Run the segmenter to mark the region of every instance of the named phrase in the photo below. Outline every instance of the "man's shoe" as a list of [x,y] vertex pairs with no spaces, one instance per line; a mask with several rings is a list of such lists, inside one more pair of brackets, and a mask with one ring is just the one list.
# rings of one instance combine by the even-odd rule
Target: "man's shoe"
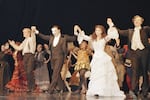
[[25,91],[28,93],[29,93],[33,92],[30,90]]
[[55,93],[61,93],[61,94],[65,91],[63,89],[61,90],[55,90]]
[[49,94],[53,94],[55,92],[50,90],[48,92]]
[[100,96],[98,94],[95,94],[94,96],[97,100]]
[[62,93],[65,91],[61,90],[58,92],[62,94]]
[[129,96],[134,99],[138,98],[137,97],[133,91],[129,91]]
[[145,92],[142,92],[143,97],[146,98],[148,96],[148,92],[147,91],[143,91]]
[[72,93],[74,94],[80,94],[81,90],[77,90]]

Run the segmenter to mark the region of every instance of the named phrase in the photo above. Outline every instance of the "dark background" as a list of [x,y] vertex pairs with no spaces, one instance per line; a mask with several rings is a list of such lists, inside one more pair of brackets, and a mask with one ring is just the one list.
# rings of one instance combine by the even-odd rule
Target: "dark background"
[[[29,27],[32,25],[36,25],[40,31],[44,33],[44,34],[48,34],[50,33],[50,29],[52,25],[56,24],[60,25],[62,29],[62,33],[69,34],[73,34],[73,27],[75,24],[79,24],[87,33],[92,33],[95,24],[101,24],[105,26],[107,29],[106,20],[107,17],[111,17],[115,23],[117,27],[121,28],[122,29],[126,29],[132,27],[132,23],[131,20],[133,16],[137,14],[143,16],[145,20],[143,25],[150,25],[150,5],[148,1],[149,0],[96,0],[0,0],[0,44],[5,43],[8,39],[12,39],[16,41],[22,41],[23,37],[22,36],[22,29],[25,27]],[[125,39],[123,39],[124,43]]]

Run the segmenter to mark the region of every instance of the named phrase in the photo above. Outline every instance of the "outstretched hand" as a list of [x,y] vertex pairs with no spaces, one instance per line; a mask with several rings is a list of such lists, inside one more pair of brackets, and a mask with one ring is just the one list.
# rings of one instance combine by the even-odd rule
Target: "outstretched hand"
[[31,31],[36,34],[40,33],[39,32],[36,27],[37,26],[31,26]]
[[82,30],[81,29],[79,26],[80,25],[74,25],[74,35],[78,36],[79,32],[80,34]]
[[15,44],[15,41],[13,40],[8,40],[8,42],[11,46]]

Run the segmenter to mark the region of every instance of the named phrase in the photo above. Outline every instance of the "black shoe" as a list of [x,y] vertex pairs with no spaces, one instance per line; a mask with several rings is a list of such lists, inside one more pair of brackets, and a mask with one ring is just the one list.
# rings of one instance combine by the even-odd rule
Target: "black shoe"
[[49,93],[48,90],[44,90],[41,92],[45,93]]
[[65,90],[60,90],[59,92],[61,95],[64,91]]
[[137,93],[138,95],[142,94],[142,90],[139,90]]
[[61,93],[61,94],[65,91],[62,89],[60,90],[56,90],[53,92],[57,93]]
[[97,99],[100,97],[98,96],[100,95],[96,94],[93,96]]
[[47,92],[50,94],[54,94],[59,93],[63,93],[63,90],[52,90],[54,91],[51,90]]
[[148,96],[148,92],[147,91],[143,91],[145,92],[142,92],[143,97],[146,98]]
[[54,91],[49,90],[48,93],[50,94],[54,94]]
[[7,89],[4,91],[11,93],[15,91],[8,89]]
[[25,91],[28,93],[29,93],[33,92],[30,90]]
[[74,94],[80,94],[81,90],[77,90],[72,93]]
[[129,91],[129,96],[134,99],[138,99],[137,98],[136,94],[132,91]]

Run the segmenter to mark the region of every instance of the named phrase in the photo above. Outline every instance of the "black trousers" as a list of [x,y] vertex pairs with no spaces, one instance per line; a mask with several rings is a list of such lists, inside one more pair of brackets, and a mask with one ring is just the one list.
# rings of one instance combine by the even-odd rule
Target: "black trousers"
[[142,91],[144,91],[148,90],[148,58],[149,50],[147,49],[142,50],[130,51],[130,58],[132,62],[132,77],[131,82],[132,86],[132,90],[136,90],[135,89],[139,80],[139,76],[143,76],[143,78]]
[[51,94],[53,92],[57,85],[59,89],[62,90],[63,90],[65,85],[64,82],[61,77],[61,71],[64,61],[63,57],[58,57],[56,58],[52,58],[51,61],[51,66],[53,71],[52,76],[52,80],[50,86],[50,90],[49,90]]
[[34,58],[34,54],[30,53],[25,53],[23,57],[23,63],[26,74],[27,79],[28,89],[31,91],[35,89],[35,80],[33,72],[34,68],[34,64],[35,60]]

